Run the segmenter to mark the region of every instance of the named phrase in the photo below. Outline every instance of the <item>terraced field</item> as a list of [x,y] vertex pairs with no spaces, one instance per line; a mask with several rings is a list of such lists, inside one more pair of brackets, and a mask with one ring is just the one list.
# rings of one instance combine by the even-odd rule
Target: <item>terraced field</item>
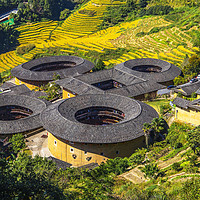
[[34,43],[37,47],[22,56],[19,56],[13,51],[0,55],[0,72],[1,72],[14,67],[19,64],[32,59],[35,54],[40,53],[44,53],[48,47],[59,47],[64,52],[73,54],[74,51],[86,52],[91,51],[95,51],[103,54],[105,49],[115,49],[119,47],[128,49],[128,52],[117,59],[106,60],[103,62],[107,65],[120,63],[130,59],[146,57],[158,58],[180,65],[187,53],[189,56],[195,53],[196,48],[193,48],[190,42],[191,38],[187,31],[183,31],[176,27],[152,34],[141,37],[136,37],[136,34],[142,32],[149,32],[154,27],[161,27],[170,25],[170,22],[165,21],[162,17],[152,17],[130,22],[122,23],[119,25],[104,30],[98,31],[98,27],[102,22],[102,16],[108,6],[115,6],[124,3],[119,1],[105,0],[91,0],[80,8],[79,10],[75,11],[62,23],[55,21],[51,21],[29,24],[24,25],[16,29],[21,32],[18,40],[20,45],[25,45]]
[[148,57],[157,58],[161,59],[166,60],[177,65],[180,65],[187,54],[189,56],[193,55],[199,49],[192,46],[191,42],[191,37],[188,33],[188,31],[181,31],[178,27],[174,27],[170,29],[166,29],[163,31],[141,37],[136,37],[136,34],[140,32],[147,32],[151,29],[153,24],[156,24],[152,27],[166,26],[170,24],[170,23],[158,17],[152,21],[152,18],[143,20],[141,20],[137,27],[127,31],[123,35],[112,42],[115,47],[131,48],[128,54],[121,55],[123,56],[116,60],[110,60],[105,63],[107,64],[112,63],[117,64],[128,59],[143,58]]

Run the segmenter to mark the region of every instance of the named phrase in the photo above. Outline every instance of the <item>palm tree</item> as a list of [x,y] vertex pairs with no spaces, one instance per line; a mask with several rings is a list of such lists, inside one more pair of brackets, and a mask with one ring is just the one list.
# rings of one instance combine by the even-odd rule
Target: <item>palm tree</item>
[[152,125],[149,123],[144,123],[143,125],[143,129],[141,130],[143,130],[145,134],[146,143],[147,149],[149,146],[149,142],[150,132],[152,128]]
[[159,136],[159,134],[163,131],[164,127],[164,121],[162,117],[158,117],[160,118],[155,118],[153,119],[151,124],[154,134],[154,140],[157,140]]

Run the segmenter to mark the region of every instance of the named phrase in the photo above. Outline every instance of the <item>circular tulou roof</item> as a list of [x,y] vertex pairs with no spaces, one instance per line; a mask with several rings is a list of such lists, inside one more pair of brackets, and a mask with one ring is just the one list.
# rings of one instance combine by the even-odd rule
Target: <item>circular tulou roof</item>
[[[17,77],[19,79],[33,81],[49,81],[53,80],[53,76],[55,73],[60,75],[61,79],[71,76],[79,75],[85,73],[89,71],[94,67],[93,63],[82,58],[74,56],[52,56],[50,57],[46,57],[33,60],[22,64],[14,68],[13,68],[11,72],[13,76]],[[50,65],[55,65],[55,67],[51,70],[47,70]]]
[[[168,62],[158,59],[147,58],[143,58],[141,59],[137,59],[129,60],[123,63],[116,65],[116,68],[121,68],[125,67],[131,69],[130,73],[131,73],[137,76],[146,80],[152,80],[156,82],[165,82],[173,80],[173,79],[181,74],[181,69],[172,64]],[[156,73],[150,72],[149,73],[140,71],[141,70],[136,70],[136,68],[138,69],[144,66],[148,66],[150,67],[159,69],[160,70]]]
[[37,128],[42,127],[42,125],[40,121],[39,115],[43,109],[44,110],[46,107],[46,103],[42,100],[31,97],[30,97],[23,95],[2,95],[0,99],[0,107],[9,106],[19,106],[28,109],[32,110],[32,114],[24,118],[4,121],[5,120],[0,120],[0,134],[8,134],[21,133],[32,130]]
[[[109,94],[101,95],[98,94],[94,95],[84,95],[64,100],[56,104],[51,105],[41,113],[41,119],[44,128],[54,135],[61,138],[69,141],[85,143],[113,143],[120,142],[129,141],[144,135],[142,129],[144,122],[151,122],[152,119],[158,116],[157,112],[151,107],[143,103],[130,98],[117,95]],[[113,108],[119,110],[123,112],[125,116],[123,120],[117,123],[110,125],[97,125],[85,124],[80,122],[75,118],[75,114],[79,111],[86,108],[97,107],[101,107],[106,107]]]

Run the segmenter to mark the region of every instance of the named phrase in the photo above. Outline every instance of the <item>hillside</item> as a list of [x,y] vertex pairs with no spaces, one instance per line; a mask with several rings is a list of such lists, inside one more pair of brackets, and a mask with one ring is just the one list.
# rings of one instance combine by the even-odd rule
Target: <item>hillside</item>
[[[194,149],[189,147],[191,143],[189,142],[194,142],[195,135],[191,135],[193,141],[190,140],[190,131],[194,128],[188,125],[177,123],[173,123],[169,130],[169,134],[164,141],[156,143],[152,146],[145,153],[145,149],[139,150],[128,159],[134,163],[135,163],[134,167],[130,171],[126,172],[121,175],[116,179],[116,183],[114,188],[114,192],[119,195],[121,199],[168,199],[199,199],[199,189],[198,187],[200,174],[199,173],[199,155],[194,153]],[[145,156],[145,161],[141,162],[144,158]],[[145,168],[149,170],[141,170]],[[194,133],[195,128],[192,132]]]
[[[49,21],[34,23],[30,23],[16,28],[20,33],[18,40],[20,46],[25,46],[29,44],[35,44],[36,47],[30,51],[22,55],[17,55],[15,51],[8,52],[0,55],[0,72],[10,69],[21,63],[28,61],[32,59],[39,54],[49,55],[52,54],[70,54],[85,57],[93,61],[94,59],[101,58],[108,67],[130,59],[145,57],[159,58],[170,62],[180,66],[186,55],[191,56],[199,49],[193,46],[191,42],[193,32],[191,31],[198,29],[199,24],[194,22],[199,18],[199,9],[192,8],[185,11],[179,11],[184,13],[182,18],[175,22],[171,20],[181,14],[179,12],[174,14],[174,16],[150,16],[136,19],[135,21],[123,22],[118,25],[102,30],[98,30],[101,23],[102,23],[104,13],[109,6],[113,6],[113,7],[124,4],[124,2],[118,1],[105,0],[101,1],[97,0],[91,0],[80,8],[72,13],[63,23],[56,21]],[[152,5],[155,3],[152,0]]]

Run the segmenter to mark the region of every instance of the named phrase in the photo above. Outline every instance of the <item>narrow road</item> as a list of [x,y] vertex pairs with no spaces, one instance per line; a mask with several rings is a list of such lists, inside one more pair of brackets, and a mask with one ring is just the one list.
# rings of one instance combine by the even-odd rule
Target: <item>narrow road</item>
[[13,9],[15,10],[12,10],[4,14],[0,15],[0,21],[4,20],[4,19],[8,18],[11,13],[15,13],[15,15],[18,11],[18,9]]

